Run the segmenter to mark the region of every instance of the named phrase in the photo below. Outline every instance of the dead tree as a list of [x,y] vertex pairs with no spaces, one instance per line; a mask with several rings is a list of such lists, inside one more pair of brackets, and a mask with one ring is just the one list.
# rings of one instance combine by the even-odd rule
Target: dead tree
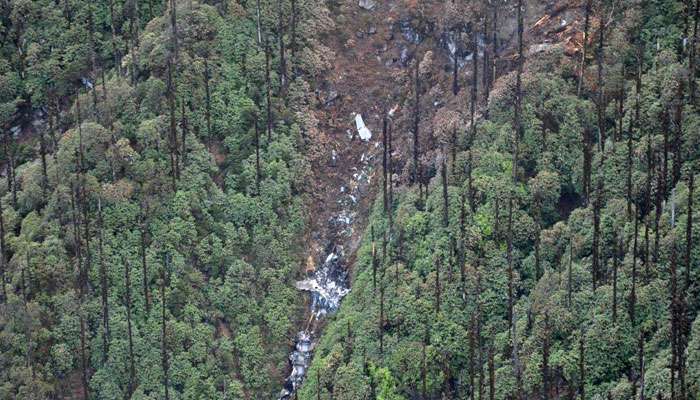
[[621,260],[624,256],[624,251],[622,237],[619,233],[616,239],[616,247],[614,252],[613,261],[613,283],[612,316],[613,324],[617,324],[618,293],[618,273],[619,265]]
[[692,106],[696,106],[696,83],[697,57],[696,53],[697,49],[698,31],[698,25],[700,17],[700,0],[696,0],[694,10],[693,32],[689,55],[689,81],[690,103]]
[[674,187],[681,180],[681,167],[683,163],[682,151],[683,131],[682,125],[685,100],[684,81],[681,79],[678,86],[674,109],[674,127],[671,145],[673,152],[673,162],[672,181],[670,187]]
[[185,169],[187,162],[187,155],[186,138],[189,131],[189,128],[187,114],[185,108],[185,103],[183,100],[180,104],[181,112],[180,124],[181,130],[181,144],[180,142],[181,147],[180,151],[182,168]]
[[177,63],[179,59],[179,50],[178,37],[177,18],[176,12],[177,4],[177,0],[169,0],[170,4],[170,16],[171,38],[171,43],[172,49],[174,56],[174,62]]
[[420,149],[419,138],[420,108],[420,88],[419,65],[418,59],[416,57],[415,66],[414,92],[415,97],[414,104],[413,137],[413,160],[412,183],[419,183],[419,191],[421,191],[421,184],[422,180],[421,171],[421,167],[419,161],[419,153]]
[[645,271],[644,275],[645,280],[648,280],[650,273],[650,257],[649,222],[651,206],[652,176],[654,172],[654,168],[652,146],[652,137],[651,130],[648,128],[647,137],[647,149],[646,154],[647,160],[645,193],[644,204],[645,211],[644,238],[644,259]]
[[592,0],[587,0],[585,5],[584,16],[584,33],[582,47],[582,52],[579,71],[579,78],[578,82],[577,93],[579,97],[581,96],[583,81],[585,73],[586,65],[586,61],[589,31],[590,23],[590,16],[592,5]]
[[4,303],[8,299],[7,295],[6,286],[6,266],[7,268],[6,258],[5,228],[4,216],[3,214],[4,210],[3,208],[2,201],[0,198],[0,277],[1,283],[0,281],[2,296],[2,302]]
[[9,168],[7,180],[7,188],[11,195],[11,204],[14,209],[18,208],[17,207],[17,187],[15,171],[15,148],[14,139],[12,133],[8,133],[4,141],[4,148],[6,156],[8,160],[8,168]]
[[579,394],[581,400],[586,400],[585,390],[586,372],[585,349],[585,343],[584,334],[585,333],[581,332],[581,336],[579,342]]
[[291,8],[290,43],[290,50],[292,62],[292,76],[294,79],[296,75],[294,63],[296,62],[297,38],[297,27],[298,13],[297,0],[291,0]]
[[[687,209],[686,232],[685,262],[686,270],[685,268],[684,287],[684,291],[688,292],[691,281],[691,266],[692,242],[693,208],[694,175],[694,171],[692,169],[688,171],[688,202]],[[0,218],[0,229],[2,220]]]
[[636,296],[637,274],[637,263],[638,241],[638,227],[640,215],[638,208],[635,212],[634,223],[634,235],[633,239],[632,262],[632,281],[630,293],[629,298],[629,317],[631,322],[634,327],[636,323]]
[[114,0],[109,0],[108,5],[109,9],[110,23],[111,43],[114,68],[116,69],[117,75],[122,76],[121,61],[121,52],[117,44],[117,38],[116,27],[115,23],[116,17],[114,4]]
[[441,291],[440,272],[442,260],[440,258],[436,258],[435,265],[436,274],[435,275],[435,314],[439,314],[441,306]]
[[[513,212],[514,204],[513,193],[510,193],[508,197],[509,204],[508,209],[508,233],[507,248],[508,270],[508,318],[512,351],[511,358],[516,379],[516,399],[523,399],[522,372],[519,357],[518,341],[516,335],[514,311],[514,271],[513,248]],[[515,102],[514,119],[515,137],[513,145],[513,155],[512,176],[513,186],[517,185],[518,179],[518,153],[519,142],[523,135],[523,128],[521,119],[522,85],[522,76],[524,60],[523,45],[524,22],[523,21],[523,0],[518,0],[517,8],[518,56],[516,75]]]
[[383,113],[382,138],[382,151],[383,149],[382,158],[382,195],[384,212],[388,214],[389,208],[388,202],[387,181],[387,177],[388,173],[387,166],[387,154],[388,150],[387,148],[388,140],[387,136],[388,126],[386,111]]
[[285,31],[284,18],[284,14],[282,4],[282,0],[277,0],[278,16],[278,30],[279,52],[279,67],[280,89],[280,93],[285,93],[287,85],[287,69],[285,53],[285,46],[284,39]]
[[549,316],[547,312],[545,312],[544,321],[544,331],[542,357],[542,379],[543,387],[542,385],[543,394],[542,396],[543,400],[549,400],[550,384],[550,369],[549,365],[550,343],[550,335]]
[[205,116],[207,131],[207,141],[209,149],[211,150],[212,143],[211,142],[212,138],[211,115],[211,91],[210,84],[211,76],[208,61],[206,57],[204,59],[204,76],[205,98]]
[[447,230],[449,226],[449,205],[448,190],[447,167],[444,157],[442,161],[441,172],[442,189],[443,205],[443,227]]
[[139,226],[140,234],[140,252],[142,268],[144,301],[146,309],[146,315],[150,314],[150,309],[151,303],[149,282],[150,280],[148,270],[146,248],[147,250],[147,237],[148,227],[147,210],[145,210],[142,202],[140,206],[140,222]]
[[489,382],[489,400],[495,400],[495,373],[494,352],[493,345],[489,345],[488,360]]
[[387,144],[388,148],[387,153],[387,180],[388,202],[388,223],[390,230],[393,226],[393,168],[392,153],[393,149],[392,145],[393,125],[392,121],[390,118],[388,128],[388,137]]
[[131,306],[131,295],[130,272],[131,267],[130,264],[124,255],[122,255],[122,263],[124,267],[125,281],[125,305],[127,316],[127,329],[129,348],[129,378],[127,386],[127,398],[132,396],[135,386],[135,361],[133,341]]
[[572,274],[573,252],[573,241],[571,237],[569,239],[569,255],[568,266],[567,289],[567,308],[571,309],[572,303],[572,293],[573,279]]
[[271,51],[269,46],[267,37],[266,36],[264,45],[265,61],[265,70],[266,92],[266,117],[267,135],[268,143],[271,142],[272,128],[272,99],[271,101],[272,93],[271,84],[270,69],[271,69],[270,65]]
[[101,297],[103,332],[102,338],[103,342],[103,363],[106,363],[109,352],[110,333],[109,312],[108,289],[109,291],[107,272],[107,267],[104,259],[103,244],[103,224],[101,200],[98,196],[98,250],[100,262],[100,275]]
[[254,121],[254,135],[255,133],[254,140],[255,147],[256,165],[256,175],[255,179],[256,187],[256,194],[260,195],[261,172],[260,153],[260,134],[258,118],[257,112],[253,117]]
[[371,253],[372,251],[372,272],[373,292],[376,291],[377,281],[377,276],[378,260],[376,244],[374,232],[374,225],[370,225],[370,237],[372,248]]
[[169,254],[164,254],[163,259],[163,265],[161,269],[161,283],[160,287],[161,301],[161,360],[163,375],[163,383],[165,398],[165,400],[169,400],[169,359],[167,347],[166,316],[165,287],[166,288],[168,276],[167,271],[170,261]]

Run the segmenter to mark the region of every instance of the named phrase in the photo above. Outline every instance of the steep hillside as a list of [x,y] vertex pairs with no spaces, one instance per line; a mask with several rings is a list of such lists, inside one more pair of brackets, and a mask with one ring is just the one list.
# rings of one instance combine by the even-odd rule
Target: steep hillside
[[[372,45],[372,57],[351,67],[371,77],[377,69],[395,84],[388,91],[383,87],[369,99],[387,120],[392,142],[384,167],[379,153],[374,178],[378,195],[352,269],[351,290],[323,333],[299,397],[305,399],[498,398],[696,398],[698,389],[697,273],[697,227],[688,212],[699,199],[689,188],[698,172],[698,119],[694,101],[693,56],[683,32],[693,33],[693,9],[680,3],[606,3],[524,3],[522,57],[518,57],[517,8],[472,3],[344,2],[336,14],[336,27],[347,21],[344,52]],[[354,76],[341,61],[337,74]],[[658,46],[644,46],[654,36]]]

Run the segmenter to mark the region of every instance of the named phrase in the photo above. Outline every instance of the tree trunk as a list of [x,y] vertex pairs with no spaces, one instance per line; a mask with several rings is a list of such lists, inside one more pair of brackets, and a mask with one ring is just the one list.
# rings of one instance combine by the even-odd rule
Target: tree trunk
[[2,303],[6,302],[8,298],[6,288],[6,276],[5,274],[7,265],[6,262],[6,252],[5,233],[5,229],[2,200],[0,198],[0,272],[2,299]]
[[160,286],[161,297],[161,352],[163,376],[163,383],[165,398],[165,400],[169,400],[169,362],[167,346],[166,319],[166,314],[165,291],[167,276],[166,269],[168,268],[169,260],[168,255],[165,255],[162,269],[161,270],[161,288]]
[[285,94],[287,85],[287,68],[285,54],[285,46],[284,39],[285,31],[284,20],[284,16],[282,4],[282,0],[277,0],[278,14],[278,30],[279,52],[279,64],[280,92]]
[[640,385],[639,400],[645,400],[645,382],[644,378],[645,372],[644,347],[645,342],[643,330],[640,330],[638,343],[638,359],[639,367]]
[[373,292],[377,291],[376,290],[377,282],[377,273],[378,261],[376,245],[375,237],[374,232],[374,225],[370,225],[370,237],[372,245],[372,278]]
[[176,0],[170,0],[170,15],[171,37],[171,41],[172,49],[171,49],[174,53],[174,62],[177,63],[179,59],[178,31],[177,27],[176,4],[177,4]]
[[425,337],[422,344],[421,369],[422,393],[422,400],[428,400],[427,387],[427,369],[426,350],[428,338],[428,329],[426,325],[426,330]]
[[256,0],[256,19],[257,37],[258,45],[261,46],[263,45],[262,37],[261,16],[261,9],[260,0]]
[[452,55],[453,59],[452,90],[454,95],[456,96],[459,92],[460,88],[459,89],[458,75],[459,65],[458,63],[457,50],[455,47],[455,53]]
[[89,364],[88,358],[86,327],[83,306],[81,299],[79,306],[80,341],[81,363],[81,381],[83,393],[83,399],[87,400],[90,398],[88,380],[89,382],[88,373]]
[[176,116],[176,93],[173,69],[173,61],[169,59],[167,63],[167,97],[169,112],[169,118],[170,122],[169,127],[169,147],[170,153],[171,175],[173,193],[177,191],[177,181],[179,178],[179,169],[177,137]]
[[469,386],[469,400],[475,400],[475,364],[476,366],[475,357],[475,349],[476,345],[475,330],[475,312],[471,316],[470,321],[468,344],[469,349],[468,356],[468,364]]
[[675,125],[674,134],[672,142],[673,154],[673,166],[671,188],[675,186],[681,179],[681,169],[683,162],[682,151],[683,131],[682,127],[683,119],[683,111],[685,98],[684,97],[684,82],[681,80],[679,84],[674,113]]
[[112,48],[112,52],[114,67],[118,75],[122,77],[121,62],[121,54],[120,50],[117,45],[117,36],[116,32],[115,19],[114,0],[109,0],[108,7],[109,5],[110,22],[111,44]]
[[585,389],[585,379],[586,381],[585,375],[586,369],[585,352],[585,348],[583,332],[581,332],[581,337],[579,343],[579,392],[581,400],[586,400]]
[[647,139],[647,173],[645,191],[645,214],[644,218],[645,222],[644,227],[644,264],[645,268],[643,277],[647,283],[650,275],[650,249],[649,230],[651,210],[651,194],[652,188],[651,184],[654,171],[654,163],[651,161],[653,156],[651,143],[652,139],[651,130],[648,130]]
[[567,308],[571,310],[572,302],[572,288],[573,284],[572,279],[572,274],[573,252],[573,242],[572,238],[569,238],[569,248],[570,256],[568,262],[568,267],[567,290]]
[[147,232],[148,228],[147,211],[145,211],[142,202],[141,206],[140,227],[140,252],[142,268],[144,299],[147,316],[150,312],[150,308],[151,304],[149,282],[149,277],[147,264],[146,249]]
[[298,17],[297,0],[291,0],[291,20],[290,33],[291,37],[290,40],[290,48],[292,68],[292,79],[296,78],[296,70],[295,66],[296,62],[297,38],[297,23]]
[[[687,292],[690,286],[691,280],[691,264],[692,260],[691,258],[693,241],[692,240],[693,208],[694,176],[695,172],[691,169],[688,173],[688,197],[686,229],[685,267],[684,290]],[[1,220],[0,218],[0,229],[1,227]]]
[[255,144],[256,166],[256,194],[260,195],[261,172],[260,157],[260,134],[259,130],[258,117],[255,113],[254,120],[254,126],[255,136],[254,140]]
[[549,324],[549,317],[547,313],[545,313],[545,329],[543,343],[542,375],[543,389],[543,400],[549,400],[550,384],[549,354],[550,353]]
[[181,104],[181,150],[182,168],[185,169],[187,162],[187,153],[186,138],[189,130],[188,123],[188,119],[186,114],[185,105],[184,101],[179,104]]
[[379,345],[380,357],[383,356],[384,348],[383,334],[384,326],[384,308],[385,292],[384,273],[382,273],[380,277],[379,287],[380,291],[380,308],[378,325],[379,337]]
[[393,150],[392,145],[393,125],[392,120],[389,120],[387,147],[388,145],[387,156],[387,178],[388,200],[388,222],[390,230],[393,226],[393,175],[392,152]]
[[[487,104],[488,102],[489,93],[491,88],[491,81],[489,69],[490,63],[491,63],[490,58],[488,42],[490,41],[489,34],[489,17],[488,10],[484,7],[483,26],[483,33],[485,41],[483,51],[483,62],[482,66],[483,70],[482,75],[482,92],[484,100],[484,104]],[[478,47],[477,49],[477,55],[478,53]]]
[[122,254],[122,262],[124,266],[126,294],[125,298],[126,302],[125,306],[127,315],[127,328],[129,348],[129,377],[127,389],[127,398],[131,398],[135,387],[135,363],[132,328],[131,313],[131,295],[130,272],[131,267],[125,256]]
[[98,248],[100,264],[101,299],[103,326],[103,363],[107,362],[109,351],[110,331],[109,314],[108,291],[109,290],[106,264],[104,259],[103,244],[103,225],[101,200],[98,196]]
[[493,345],[490,345],[489,348],[488,359],[489,381],[489,400],[495,400],[495,373],[494,352]]
[[382,191],[383,207],[385,214],[389,211],[387,187],[387,173],[388,175],[387,166],[387,139],[388,123],[386,113],[385,111],[384,113],[382,129],[382,147],[383,151],[382,156]]
[[7,182],[8,192],[11,192],[11,203],[13,208],[16,209],[17,207],[17,193],[15,171],[15,152],[14,139],[11,133],[8,133],[7,138],[5,142],[5,152],[7,156],[8,160],[9,173],[7,178]]
[[627,170],[626,183],[627,220],[629,221],[632,217],[632,205],[633,201],[632,194],[632,185],[633,149],[633,132],[631,118],[630,121],[630,126],[627,137],[627,159],[626,166]]
[[212,140],[211,117],[211,100],[210,79],[211,79],[208,61],[205,57],[204,62],[205,69],[204,74],[205,98],[206,102],[205,111],[205,115],[207,131],[207,141],[208,147],[211,152],[212,148]]
[[[472,108],[474,108],[478,97],[478,64],[479,64],[478,59],[479,52],[478,45],[478,35],[477,24],[473,22],[472,37],[472,72],[473,74],[472,79],[471,96]],[[475,22],[479,18],[478,13],[475,17]]]
[[45,199],[47,198],[48,182],[47,166],[46,153],[47,152],[45,140],[45,135],[43,129],[40,129],[39,141],[40,147],[40,153],[42,169],[42,179],[41,184],[42,194],[42,198]]
[[416,54],[415,69],[415,79],[414,86],[415,96],[414,105],[413,138],[413,164],[412,183],[418,183],[420,189],[421,181],[421,170],[419,162],[419,133],[420,111],[420,90],[419,67],[419,62]]
[[616,247],[613,259],[613,291],[612,316],[613,324],[617,324],[617,317],[618,279],[618,270],[621,258],[624,257],[624,252],[622,240],[622,236],[621,235],[616,238]]
[[677,253],[674,227],[675,229],[675,192],[673,192],[670,200],[672,213],[670,238],[671,242],[670,247],[670,294],[671,302],[670,307],[671,321],[671,351],[672,355],[670,383],[671,391],[671,400],[677,399],[676,386],[676,373],[679,379],[681,374],[681,350],[682,352],[681,340],[681,310],[678,289],[677,258]]
[[605,110],[606,106],[605,101],[603,75],[604,77],[604,39],[605,31],[603,23],[603,19],[605,10],[603,9],[600,16],[600,23],[598,39],[598,47],[596,53],[597,64],[598,68],[597,75],[597,114],[599,133],[599,149],[602,154],[605,150],[606,133],[605,130]]
[[448,189],[447,170],[447,166],[445,161],[443,158],[441,169],[442,192],[443,202],[443,227],[447,230],[449,226],[449,206]]
[[272,120],[271,89],[270,66],[270,49],[267,43],[267,39],[265,39],[265,69],[266,91],[266,109],[267,133],[268,143],[272,142],[271,141],[272,127]]
[[698,25],[700,17],[700,0],[696,0],[694,13],[693,32],[693,36],[691,42],[691,47],[689,55],[689,81],[690,103],[692,106],[696,106],[696,78],[697,62],[696,58],[698,33]]
[[95,30],[92,3],[88,4],[89,9],[88,18],[89,40],[90,44],[91,76],[91,89],[93,104],[93,116],[96,122],[98,119],[98,108],[97,103],[98,103],[96,90],[97,86],[97,53],[95,37]]
[[579,74],[579,78],[578,82],[577,93],[579,97],[581,96],[584,74],[585,76],[587,50],[590,22],[591,4],[593,0],[587,0],[586,3],[584,13],[584,33],[582,47],[582,54],[580,63]]
[[436,315],[440,313],[441,301],[441,291],[440,272],[442,260],[437,259],[435,265],[436,269],[435,280],[435,311]]
[[634,223],[633,252],[632,250],[632,282],[630,294],[629,299],[629,313],[630,319],[632,326],[636,326],[636,295],[637,273],[637,262],[638,240],[638,227],[640,215],[638,208],[635,212]]

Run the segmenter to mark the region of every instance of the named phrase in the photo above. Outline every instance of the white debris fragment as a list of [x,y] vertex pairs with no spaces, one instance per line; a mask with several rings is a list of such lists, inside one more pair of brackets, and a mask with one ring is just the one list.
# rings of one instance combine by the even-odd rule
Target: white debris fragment
[[359,1],[358,5],[362,8],[366,10],[373,10],[376,5],[376,1],[372,0],[359,0]]
[[360,137],[363,141],[367,141],[372,138],[372,134],[371,132],[366,126],[361,115],[362,114],[356,114],[355,118],[357,130]]

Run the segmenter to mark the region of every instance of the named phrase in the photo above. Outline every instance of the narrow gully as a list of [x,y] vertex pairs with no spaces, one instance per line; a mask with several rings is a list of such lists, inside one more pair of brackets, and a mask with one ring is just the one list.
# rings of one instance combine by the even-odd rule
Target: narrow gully
[[[308,322],[296,335],[294,347],[289,356],[291,371],[279,395],[279,400],[287,400],[292,398],[303,382],[310,364],[315,346],[320,336],[321,322],[329,315],[337,311],[343,298],[349,293],[348,256],[345,249],[350,249],[361,196],[366,193],[371,182],[374,154],[379,148],[379,142],[371,143],[372,133],[364,124],[356,121],[363,121],[359,113],[352,117],[356,122],[358,135],[349,136],[350,141],[359,140],[366,149],[352,166],[345,166],[349,174],[345,183],[338,190],[334,197],[338,210],[326,222],[328,241],[324,248],[323,259],[319,261],[320,266],[313,271],[307,278],[296,283],[296,289],[309,293],[311,301],[308,312],[310,316]],[[336,154],[330,156],[335,159]]]

